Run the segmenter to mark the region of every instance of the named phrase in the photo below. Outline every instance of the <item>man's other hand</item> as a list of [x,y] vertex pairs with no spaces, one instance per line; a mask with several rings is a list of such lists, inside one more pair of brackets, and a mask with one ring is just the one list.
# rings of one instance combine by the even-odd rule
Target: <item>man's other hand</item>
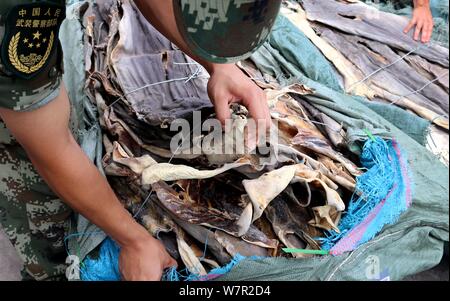
[[433,31],[434,23],[431,10],[429,5],[416,5],[413,12],[413,16],[408,26],[404,29],[404,33],[407,34],[415,27],[415,30],[413,38],[417,41],[421,40],[422,43],[426,43],[430,42]]

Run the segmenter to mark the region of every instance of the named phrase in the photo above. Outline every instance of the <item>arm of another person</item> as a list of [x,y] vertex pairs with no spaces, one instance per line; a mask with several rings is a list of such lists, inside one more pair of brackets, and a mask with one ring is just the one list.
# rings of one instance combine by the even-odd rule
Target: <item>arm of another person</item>
[[175,18],[173,7],[173,0],[167,0],[163,1],[155,0],[135,0],[136,5],[151,24],[176,45],[195,60],[204,66],[211,76],[208,86],[208,93],[215,107],[217,118],[223,123],[230,118],[229,104],[237,102],[242,104],[247,107],[252,117],[256,120],[262,120],[267,127],[270,127],[271,119],[266,96],[263,91],[234,64],[215,64],[204,60],[194,55],[185,42],[178,29]]
[[421,40],[422,43],[426,43],[430,42],[432,36],[434,24],[433,18],[430,6],[430,0],[414,0],[414,5],[413,16],[409,24],[404,30],[405,33],[409,33],[415,26],[414,39],[417,41]]
[[105,179],[84,153],[73,137],[68,127],[70,106],[66,90],[62,87],[60,95],[50,103],[37,110],[28,112],[16,112],[5,109],[0,109],[0,116],[17,140],[25,149],[35,168],[55,193],[71,207],[101,228],[121,246],[120,263],[120,269],[124,280],[160,280],[164,269],[177,264],[168,254],[162,244],[151,236],[142,226],[138,224],[124,208]]

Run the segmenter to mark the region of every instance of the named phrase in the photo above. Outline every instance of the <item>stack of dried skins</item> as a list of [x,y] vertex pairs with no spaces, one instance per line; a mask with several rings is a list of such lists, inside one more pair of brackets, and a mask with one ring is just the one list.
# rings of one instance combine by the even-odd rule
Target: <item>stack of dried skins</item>
[[289,1],[282,12],[300,31],[304,33],[333,65],[342,77],[344,89],[347,93],[365,97],[373,101],[398,106],[435,124],[431,127],[432,137],[428,146],[433,153],[440,156],[443,162],[448,166],[449,92],[449,49],[434,43],[424,45],[413,40],[410,35],[405,35],[402,30],[409,21],[406,17],[390,14],[356,1],[300,0],[302,1]]
[[[170,129],[176,120],[184,119],[195,129],[193,112],[201,112],[202,121],[215,116],[206,90],[208,77],[206,71],[155,30],[145,19],[130,0],[106,0],[90,6],[85,14],[86,92],[98,109],[105,151],[103,166],[109,181],[122,203],[149,232],[162,241],[169,253],[187,270],[198,275],[206,275],[210,270],[229,263],[236,255],[264,257],[311,257],[302,253],[284,253],[281,248],[321,250],[320,239],[330,231],[339,231],[339,220],[355,190],[357,176],[362,175],[358,157],[348,147],[348,135],[344,124],[307,102],[316,92],[290,75],[267,72],[255,56],[237,65],[267,93],[272,117],[278,126],[277,141],[267,147],[271,150],[268,156],[253,152],[239,155],[196,154],[187,150],[203,143],[209,131],[191,131],[187,138],[192,143],[182,152],[174,153],[170,143],[178,133]],[[448,91],[448,82],[441,75],[448,70],[448,50],[435,45],[424,51],[406,38],[400,39],[387,32],[376,33],[375,28],[385,28],[371,19],[364,24],[370,7],[331,1],[306,0],[300,5],[293,1],[286,2],[282,12],[322,53],[342,77],[342,91],[385,103],[392,102],[434,122],[439,127],[440,135],[448,136]],[[243,135],[248,113],[241,107],[233,107],[233,126],[235,133]],[[376,69],[394,62],[413,49],[417,51],[386,71],[378,72],[366,80]],[[439,78],[416,93],[407,94],[427,84],[435,75]],[[400,25],[403,21],[387,14],[392,19]]]

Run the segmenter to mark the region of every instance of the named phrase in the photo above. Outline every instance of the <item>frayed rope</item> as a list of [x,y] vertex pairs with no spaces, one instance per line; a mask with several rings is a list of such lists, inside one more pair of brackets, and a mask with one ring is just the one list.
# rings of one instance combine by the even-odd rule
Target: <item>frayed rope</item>
[[98,257],[96,258],[89,256],[84,260],[81,266],[80,270],[80,274],[81,280],[86,281],[120,281],[121,277],[119,269],[119,258],[120,248],[112,239],[108,238],[102,242],[99,252]]
[[361,158],[361,164],[369,170],[358,178],[355,191],[349,204],[348,209],[338,226],[340,233],[329,231],[326,238],[318,238],[322,243],[322,249],[330,251],[330,254],[337,255],[354,250],[359,246],[375,237],[386,225],[395,223],[403,212],[412,204],[412,183],[410,170],[405,155],[396,141],[386,141],[378,137],[371,137],[364,146]]

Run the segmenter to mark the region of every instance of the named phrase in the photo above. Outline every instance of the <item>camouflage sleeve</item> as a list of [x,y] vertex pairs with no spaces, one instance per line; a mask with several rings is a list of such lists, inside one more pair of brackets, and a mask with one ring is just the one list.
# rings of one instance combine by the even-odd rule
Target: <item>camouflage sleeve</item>
[[57,0],[52,1],[8,0],[2,0],[0,6],[0,107],[20,111],[27,111],[36,109],[48,103],[58,95],[63,71],[62,64],[62,52],[58,38],[59,28],[65,16],[65,1]]

